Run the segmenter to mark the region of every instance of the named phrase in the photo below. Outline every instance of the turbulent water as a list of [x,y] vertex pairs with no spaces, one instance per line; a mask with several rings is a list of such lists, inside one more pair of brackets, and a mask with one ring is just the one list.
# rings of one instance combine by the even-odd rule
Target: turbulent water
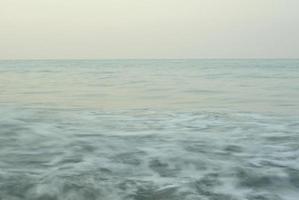
[[0,61],[0,200],[175,200],[297,200],[299,196],[299,60],[50,60],[14,61]]

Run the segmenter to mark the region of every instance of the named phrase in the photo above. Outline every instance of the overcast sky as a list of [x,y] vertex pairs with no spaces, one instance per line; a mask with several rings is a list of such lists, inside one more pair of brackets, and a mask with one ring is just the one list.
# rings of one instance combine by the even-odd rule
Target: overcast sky
[[0,0],[0,59],[81,58],[212,58],[299,58],[299,0]]

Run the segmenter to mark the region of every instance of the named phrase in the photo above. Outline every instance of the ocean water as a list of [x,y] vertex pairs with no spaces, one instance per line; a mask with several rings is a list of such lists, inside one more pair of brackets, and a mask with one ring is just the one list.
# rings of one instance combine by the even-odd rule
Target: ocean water
[[254,200],[298,200],[299,196],[299,60],[210,60],[4,60],[0,61],[0,200],[6,200]]

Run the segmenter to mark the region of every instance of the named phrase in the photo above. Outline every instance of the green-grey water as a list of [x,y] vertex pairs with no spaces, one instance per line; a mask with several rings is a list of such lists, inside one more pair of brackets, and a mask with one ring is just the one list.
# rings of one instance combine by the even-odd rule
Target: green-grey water
[[299,60],[221,60],[204,60],[4,60],[0,61],[0,199],[7,200],[98,200],[194,200],[298,200],[299,193]]

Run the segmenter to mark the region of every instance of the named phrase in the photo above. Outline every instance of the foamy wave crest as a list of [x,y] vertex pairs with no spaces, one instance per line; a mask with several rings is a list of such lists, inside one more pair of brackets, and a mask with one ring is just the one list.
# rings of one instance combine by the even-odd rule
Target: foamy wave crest
[[26,199],[34,200],[99,199],[116,200],[120,199],[131,200],[174,199],[232,200],[237,199],[260,200],[295,200],[299,195],[299,120],[293,117],[283,117],[267,116],[250,113],[177,112],[158,112],[151,110],[142,110],[115,112],[109,112],[82,110],[27,109],[9,108],[1,108],[0,131],[0,199],[22,200]]

